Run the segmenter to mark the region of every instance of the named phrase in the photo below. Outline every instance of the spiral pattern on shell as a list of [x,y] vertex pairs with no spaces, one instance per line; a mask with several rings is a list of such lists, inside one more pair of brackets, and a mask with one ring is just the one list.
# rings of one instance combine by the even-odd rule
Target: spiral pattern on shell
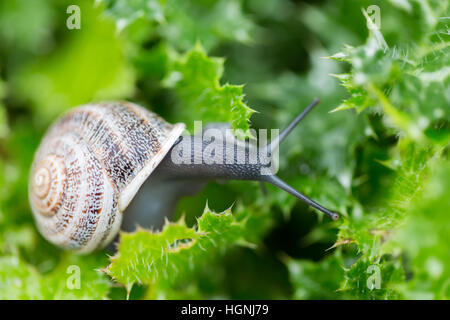
[[76,108],[62,117],[52,126],[44,137],[35,155],[30,175],[29,190],[29,198],[34,217],[41,234],[51,242],[63,248],[85,253],[104,246],[112,240],[119,230],[122,218],[122,213],[147,178],[167,153],[185,128],[183,124],[171,125],[155,114],[137,105],[126,102],[111,102],[86,105]]

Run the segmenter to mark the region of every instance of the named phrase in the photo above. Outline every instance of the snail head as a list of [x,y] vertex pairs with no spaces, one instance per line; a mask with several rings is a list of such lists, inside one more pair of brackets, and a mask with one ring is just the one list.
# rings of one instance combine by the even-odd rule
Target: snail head
[[249,180],[267,182],[291,194],[307,204],[328,215],[334,220],[338,218],[337,214],[327,209],[301,193],[279,178],[276,174],[277,165],[273,155],[278,154],[279,146],[308,113],[319,103],[319,99],[314,99],[286,128],[269,143],[259,146],[249,141],[244,141],[236,139],[230,130],[225,130],[221,128],[211,128],[199,134],[181,136],[157,169],[170,179],[196,179]]

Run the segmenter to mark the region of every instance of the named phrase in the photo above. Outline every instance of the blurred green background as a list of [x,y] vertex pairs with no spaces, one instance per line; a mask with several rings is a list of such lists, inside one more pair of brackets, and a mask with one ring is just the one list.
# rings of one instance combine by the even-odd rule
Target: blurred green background
[[[33,154],[48,126],[62,113],[77,105],[93,101],[125,99],[138,103],[158,113],[170,122],[184,122],[191,127],[194,120],[229,121],[235,129],[248,129],[248,117],[252,128],[281,128],[315,97],[321,98],[321,104],[291,135],[281,148],[279,176],[325,206],[342,213],[342,220],[332,222],[287,194],[270,187],[265,196],[257,183],[245,182],[210,183],[198,196],[182,198],[177,208],[177,219],[184,213],[188,226],[193,226],[208,202],[210,210],[221,212],[233,205],[232,211],[236,221],[245,221],[241,236],[247,244],[224,240],[223,248],[207,251],[208,259],[194,254],[195,268],[181,280],[169,281],[158,278],[133,286],[129,298],[334,299],[448,299],[450,295],[450,199],[449,195],[450,167],[448,156],[450,102],[449,5],[448,0],[329,0],[311,1],[289,0],[125,0],[76,1],[81,10],[81,29],[68,30],[66,8],[73,2],[62,0],[9,0],[0,2],[0,299],[124,299],[128,292],[121,284],[99,270],[107,267],[109,258],[103,251],[83,257],[61,251],[45,241],[35,229],[27,198],[27,180]],[[72,291],[66,287],[67,265],[78,264],[82,271],[82,289]],[[380,9],[380,29],[369,32],[363,11],[373,5]],[[211,90],[221,98],[198,99]],[[382,279],[379,286],[372,288],[375,273]],[[173,81],[174,72],[183,75],[183,81]],[[246,106],[258,112],[253,114]]]

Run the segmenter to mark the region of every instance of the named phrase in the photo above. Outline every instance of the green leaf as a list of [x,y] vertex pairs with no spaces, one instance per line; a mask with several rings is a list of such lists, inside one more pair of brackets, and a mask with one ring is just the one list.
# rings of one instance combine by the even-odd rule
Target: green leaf
[[22,260],[17,256],[5,256],[0,258],[0,299],[101,299],[105,299],[110,287],[107,277],[97,269],[105,263],[105,257],[93,256],[85,257],[67,254],[56,269],[50,273],[45,275],[40,274],[35,268]]
[[107,295],[110,290],[111,283],[107,276],[99,270],[109,261],[103,253],[98,253],[87,256],[83,256],[69,253],[64,255],[57,268],[50,273],[42,277],[43,291],[45,295],[45,299],[62,299],[66,300],[83,299],[96,300],[107,299]]
[[145,284],[152,284],[157,288],[169,287],[175,283],[186,281],[193,272],[221,253],[228,247],[232,245],[245,243],[242,237],[243,223],[237,223],[230,210],[217,214],[206,208],[204,214],[199,218],[196,228],[189,228],[182,219],[175,223],[166,222],[161,232],[156,232],[140,229],[133,233],[122,233],[117,254],[111,258],[111,263],[104,271],[117,281],[125,285],[129,293],[134,283]]
[[[158,33],[172,46],[181,51],[190,49],[197,41],[201,41],[209,50],[222,41],[234,41],[244,43],[250,43],[254,24],[244,11],[243,6],[243,0],[217,0],[209,1],[195,0],[191,1],[177,0],[100,0],[105,6],[107,15],[113,17],[119,31],[127,28],[137,21],[144,20],[154,24]],[[137,30],[131,30],[132,34]]]
[[160,23],[164,21],[164,12],[165,0],[101,0],[99,1],[105,5],[105,12],[114,17],[118,29],[121,30],[125,28],[136,20],[141,18]]
[[224,60],[220,58],[212,58],[207,56],[202,46],[198,42],[195,47],[184,55],[180,56],[173,52],[169,61],[167,75],[164,81],[166,86],[175,90],[178,100],[178,117],[182,118],[187,124],[188,128],[192,129],[194,120],[201,120],[207,122],[229,122],[237,135],[242,138],[251,136],[249,129],[249,120],[254,111],[244,103],[243,86],[226,84],[222,85],[219,83],[223,73],[223,66]]
[[[389,197],[385,198],[378,208],[374,208],[363,216],[359,215],[354,215],[343,221],[340,228],[337,244],[356,243],[361,254],[359,260],[345,273],[348,280],[342,289],[348,290],[360,298],[369,299],[381,299],[394,298],[400,295],[397,287],[389,285],[401,283],[401,277],[404,272],[397,252],[392,250],[389,241],[398,228],[403,225],[411,205],[420,195],[428,176],[430,167],[434,165],[442,150],[440,148],[422,147],[416,146],[412,141],[400,141],[399,146],[400,152],[393,185],[387,193]],[[372,265],[379,267],[381,277],[387,278],[387,285],[375,292],[362,285],[368,277],[364,271]],[[389,258],[386,254],[392,254],[396,254]]]
[[251,34],[254,26],[253,22],[243,10],[243,0],[220,0],[208,1],[196,0],[192,1],[176,0],[167,0],[166,7],[166,17],[167,23],[160,24],[160,31],[165,39],[173,46],[180,50],[188,50],[199,40],[208,49],[212,48],[222,41],[235,41],[248,44],[251,40]]
[[16,256],[4,256],[0,258],[0,299],[4,300],[9,299],[43,299],[42,286],[42,279],[38,272],[33,268],[27,265]]
[[337,75],[342,85],[348,90],[349,96],[335,111],[354,108],[360,112],[368,107],[381,106],[383,111],[394,124],[400,132],[404,132],[414,139],[423,140],[421,132],[430,127],[436,120],[448,118],[449,114],[450,97],[447,89],[450,83],[449,56],[446,52],[450,43],[450,39],[446,34],[446,24],[437,22],[446,20],[445,16],[438,17],[446,14],[447,4],[437,5],[432,9],[425,5],[426,10],[417,12],[417,14],[426,14],[424,28],[431,28],[429,33],[419,33],[422,37],[420,47],[413,51],[398,46],[388,47],[379,43],[383,37],[378,29],[374,28],[365,45],[357,47],[347,47],[341,52],[329,58],[346,62],[352,65],[351,73]]
[[337,299],[344,298],[343,292],[339,292],[344,276],[344,268],[342,260],[336,256],[332,256],[318,262],[314,262],[307,260],[299,260],[289,259],[287,264],[290,274],[290,280],[294,289],[293,299]]
[[440,164],[436,169],[432,170],[430,177],[427,181],[419,197],[409,205],[409,215],[404,225],[394,236],[391,244],[395,250],[402,247],[407,258],[406,270],[412,275],[412,279],[406,283],[403,289],[407,299],[450,299],[450,293],[449,280],[450,276],[450,256],[448,248],[450,229],[450,218],[448,214],[450,210],[450,204],[448,198],[448,191],[450,187],[450,163],[447,161]]
[[399,144],[398,165],[396,169],[394,181],[387,193],[389,196],[384,199],[377,207],[367,212],[365,216],[354,215],[348,219],[344,220],[340,227],[339,240],[350,239],[355,240],[363,254],[370,255],[377,255],[379,242],[389,235],[390,231],[401,225],[404,220],[407,210],[411,201],[419,194],[428,175],[429,168],[438,157],[441,151],[441,148],[419,147],[410,141],[402,140]]
[[333,112],[340,111],[350,109],[355,109],[359,112],[362,112],[366,108],[375,105],[376,102],[370,98],[366,90],[362,86],[354,84],[353,78],[353,74],[344,74],[332,75],[340,80],[341,85],[347,89],[350,96],[345,100],[336,108],[329,112]]
[[378,299],[386,300],[387,299],[398,299],[401,297],[397,290],[397,286],[405,281],[404,275],[401,261],[386,257],[371,259],[363,257],[351,266],[345,273],[345,281],[341,289],[345,293],[354,298],[367,300]]

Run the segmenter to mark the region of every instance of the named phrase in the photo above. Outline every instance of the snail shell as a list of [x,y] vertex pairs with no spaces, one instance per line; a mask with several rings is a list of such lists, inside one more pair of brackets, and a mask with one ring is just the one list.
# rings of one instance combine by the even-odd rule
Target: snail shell
[[29,198],[33,214],[41,234],[49,241],[63,248],[85,253],[103,247],[111,241],[119,230],[122,219],[122,213],[136,194],[142,184],[164,157],[184,130],[184,124],[171,125],[157,115],[137,105],[126,102],[112,102],[83,105],[64,115],[52,126],[44,137],[35,155],[30,175],[29,190]]

